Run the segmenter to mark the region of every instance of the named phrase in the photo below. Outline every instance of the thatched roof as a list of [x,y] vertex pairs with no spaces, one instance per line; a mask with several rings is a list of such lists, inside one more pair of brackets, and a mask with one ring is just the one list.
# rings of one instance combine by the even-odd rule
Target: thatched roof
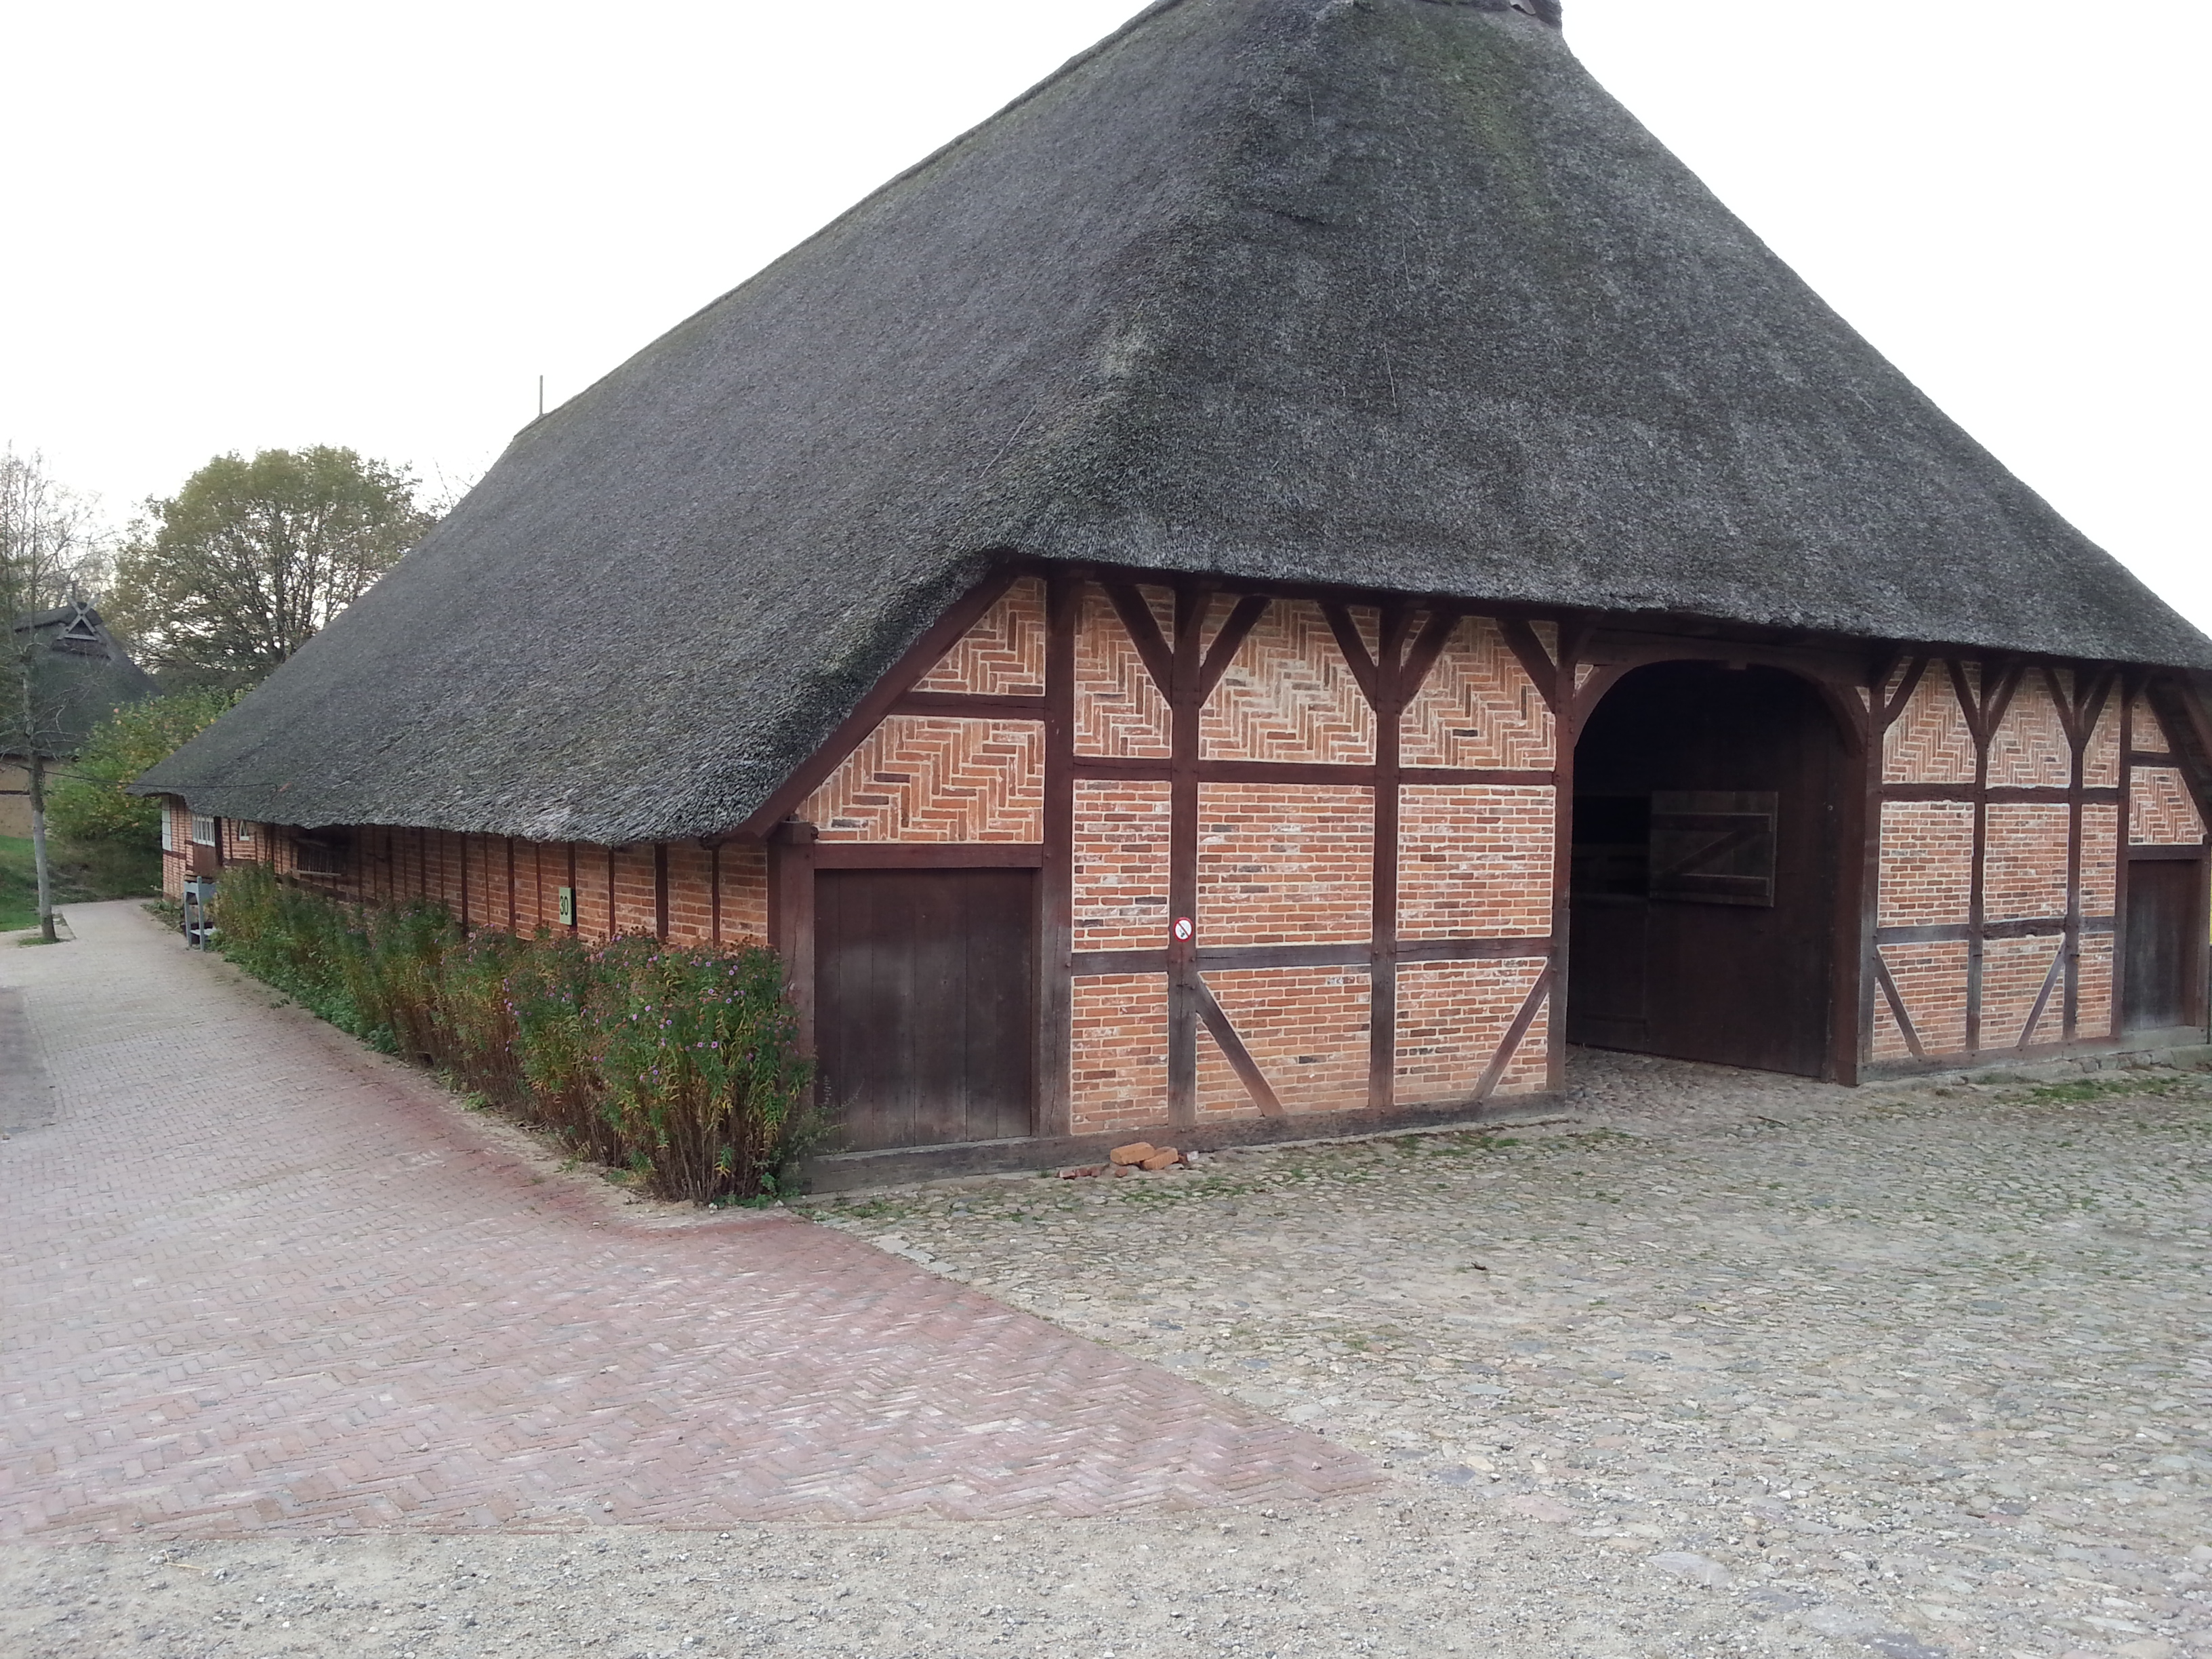
[[412,555],[252,698],[147,780],[217,812],[298,822],[381,822],[621,842],[715,832],[744,819],[994,553],[1460,595],[2092,658],[2212,667],[2209,642],[2012,477],[1850,330],[1587,75],[1538,0],[1168,0],[520,434],[486,479]]
[[[34,647],[32,663],[33,736],[41,752],[52,759],[76,757],[92,729],[120,707],[160,695],[157,682],[137,665],[107,630],[96,609],[86,604],[73,604],[17,617],[11,625],[12,644],[19,650],[27,642]],[[25,756],[29,750],[21,712],[13,704],[12,696],[0,702],[0,755]]]

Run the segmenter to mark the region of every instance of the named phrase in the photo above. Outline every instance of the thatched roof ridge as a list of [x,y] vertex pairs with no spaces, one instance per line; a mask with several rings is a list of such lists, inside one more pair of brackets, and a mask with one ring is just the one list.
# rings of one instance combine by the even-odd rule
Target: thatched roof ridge
[[[92,730],[120,707],[161,695],[157,681],[137,665],[108,630],[95,606],[74,602],[59,607],[17,617],[9,626],[15,646],[21,649],[27,635],[37,649],[32,659],[33,708],[39,748],[48,758],[64,759],[76,757]],[[27,750],[21,714],[12,707],[0,706],[0,754],[21,758]]]
[[951,600],[1003,554],[1650,614],[1997,650],[2212,668],[2209,641],[2013,477],[1842,322],[1583,70],[1537,0],[1168,0],[520,434],[489,475],[419,549],[252,697],[145,781],[228,816],[305,823],[386,823],[618,842],[719,832],[748,817]]

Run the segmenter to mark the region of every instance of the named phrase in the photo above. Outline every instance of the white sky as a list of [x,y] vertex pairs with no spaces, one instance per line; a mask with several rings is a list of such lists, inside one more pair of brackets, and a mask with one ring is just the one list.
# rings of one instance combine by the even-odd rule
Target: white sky
[[[538,374],[557,403],[1139,9],[1137,0],[733,0],[582,7],[473,1],[85,5],[7,0],[0,24],[11,65],[0,124],[9,198],[0,257],[0,436],[102,498],[117,520],[222,450],[339,442],[458,483],[477,476],[536,408]],[[1826,296],[1982,441],[2201,625],[2212,627],[2203,497],[2208,369],[2204,254],[2211,19],[2201,0],[1943,0],[1942,4],[1566,0],[1569,39],[1600,76]]]

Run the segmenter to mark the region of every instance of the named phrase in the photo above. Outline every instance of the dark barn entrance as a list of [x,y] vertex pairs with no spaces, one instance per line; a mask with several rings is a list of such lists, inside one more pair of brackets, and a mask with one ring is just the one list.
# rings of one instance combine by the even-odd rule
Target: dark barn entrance
[[1037,933],[1036,872],[1026,869],[824,871],[816,877],[816,1030],[822,1097],[840,1122],[842,1150],[863,1151],[1024,1137],[1032,1133]]
[[1601,700],[1576,748],[1568,1037],[1574,1043],[1812,1076],[1829,1073],[1838,827],[1836,808],[1846,758],[1835,722],[1810,684],[1778,669],[1672,662],[1632,671]]

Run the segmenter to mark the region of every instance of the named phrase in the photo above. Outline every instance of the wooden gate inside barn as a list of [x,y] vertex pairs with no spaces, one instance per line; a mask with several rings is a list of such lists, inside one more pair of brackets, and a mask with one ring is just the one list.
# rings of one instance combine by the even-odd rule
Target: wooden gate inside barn
[[1593,712],[1577,746],[1569,1039],[1577,1043],[1804,1075],[1824,1075],[1830,1064],[1839,796],[1846,757],[1834,721],[1807,682],[1778,669],[1678,662],[1650,665],[1625,676]]

